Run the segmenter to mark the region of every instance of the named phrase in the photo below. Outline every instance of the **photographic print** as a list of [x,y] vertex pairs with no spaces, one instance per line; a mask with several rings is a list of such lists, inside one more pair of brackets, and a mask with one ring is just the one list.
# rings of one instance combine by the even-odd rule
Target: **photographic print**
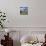
[[20,7],[20,15],[28,15],[28,7]]

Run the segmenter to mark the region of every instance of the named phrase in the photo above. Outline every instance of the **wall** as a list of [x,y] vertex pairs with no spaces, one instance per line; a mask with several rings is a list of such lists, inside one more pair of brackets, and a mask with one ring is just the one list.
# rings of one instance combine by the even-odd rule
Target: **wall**
[[[46,5],[45,4],[46,4],[46,0],[17,0],[17,1],[16,0],[0,0],[0,8],[2,11],[6,12],[7,18],[8,21],[7,21],[5,26],[8,27],[8,30],[10,28],[11,29],[12,28],[13,30],[15,30],[15,31],[21,31],[20,33],[23,35],[24,34],[26,33],[27,34],[28,32],[30,32],[30,31],[46,31]],[[27,6],[28,6],[28,13],[30,13],[27,16],[22,16],[20,15],[20,7],[23,3],[25,4],[26,2]],[[23,33],[23,30],[25,33]],[[13,28],[12,27],[13,27]],[[26,31],[26,32],[25,32]]]
[[[18,1],[14,0],[0,0],[0,8],[1,10],[6,12],[7,17],[8,21],[6,25],[8,27],[46,27],[46,6],[45,3],[46,5],[46,0],[42,1],[44,0],[29,0],[31,1],[27,0],[16,0]],[[20,7],[23,3],[26,4],[27,4],[28,8],[28,13],[30,13],[26,16],[21,16],[20,13]]]

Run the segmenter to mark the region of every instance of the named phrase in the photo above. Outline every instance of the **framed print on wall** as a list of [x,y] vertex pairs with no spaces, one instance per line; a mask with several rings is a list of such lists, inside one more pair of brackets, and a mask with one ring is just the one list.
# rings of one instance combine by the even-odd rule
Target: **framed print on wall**
[[28,7],[24,6],[26,7],[20,7],[20,15],[28,15]]

